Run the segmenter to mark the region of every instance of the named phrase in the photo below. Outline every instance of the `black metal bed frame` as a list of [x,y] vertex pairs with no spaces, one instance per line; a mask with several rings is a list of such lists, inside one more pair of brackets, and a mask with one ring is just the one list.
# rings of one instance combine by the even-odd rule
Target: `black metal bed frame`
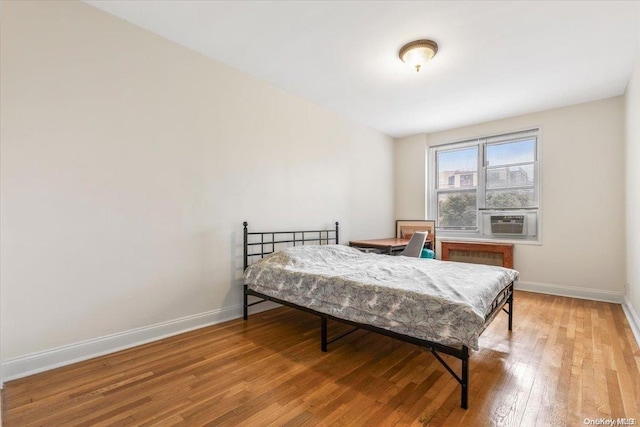
[[[244,283],[243,310],[243,319],[248,321],[248,308],[259,303],[270,301],[320,316],[321,324],[321,351],[326,353],[329,344],[359,329],[363,329],[384,335],[425,348],[431,352],[461,386],[461,408],[468,409],[469,355],[469,350],[467,346],[455,347],[429,341],[398,333],[368,324],[364,324],[343,319],[251,290]],[[244,221],[244,271],[249,266],[249,258],[257,257],[261,258],[276,251],[276,244],[303,244],[312,242],[319,244],[339,243],[339,223],[335,222],[335,229],[303,231],[263,232],[248,232],[248,222]],[[491,312],[485,316],[484,330],[498,313],[504,310],[508,315],[508,330],[512,331],[513,309],[513,282],[511,282],[493,299]],[[328,330],[327,323],[328,319],[353,326],[354,329],[328,340]],[[438,352],[453,356],[461,361],[461,374],[459,375],[451,368]],[[260,297],[261,300],[249,303],[248,296]],[[250,236],[260,236],[259,241],[250,242]],[[254,247],[259,250],[249,252],[249,247]],[[276,239],[278,235],[291,236]],[[504,308],[508,303],[509,309]]]

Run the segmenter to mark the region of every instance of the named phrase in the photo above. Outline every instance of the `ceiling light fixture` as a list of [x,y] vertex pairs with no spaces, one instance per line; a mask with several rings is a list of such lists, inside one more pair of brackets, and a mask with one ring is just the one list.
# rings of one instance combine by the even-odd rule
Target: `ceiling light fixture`
[[434,57],[438,50],[438,47],[437,43],[431,40],[417,40],[406,44],[400,49],[399,54],[400,59],[408,65],[416,69],[416,73],[420,71],[421,66],[425,64]]

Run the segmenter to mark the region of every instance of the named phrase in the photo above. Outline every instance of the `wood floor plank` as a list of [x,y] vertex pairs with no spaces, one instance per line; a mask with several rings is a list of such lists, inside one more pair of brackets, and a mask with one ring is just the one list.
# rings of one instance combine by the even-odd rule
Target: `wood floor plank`
[[[237,320],[193,331],[134,348],[6,383],[2,395],[2,420],[5,426],[95,426],[104,425],[177,426],[211,425],[220,426],[288,425],[489,426],[582,425],[584,418],[633,418],[640,421],[640,351],[620,305],[515,291],[514,331],[507,331],[506,316],[496,318],[480,338],[480,350],[470,352],[469,410],[459,408],[460,386],[427,350],[370,332],[358,331],[330,345],[328,354],[319,350],[319,318],[287,307],[252,315],[248,321]],[[329,321],[331,336],[346,332],[350,327]],[[442,356],[458,371],[460,362],[449,356]]]

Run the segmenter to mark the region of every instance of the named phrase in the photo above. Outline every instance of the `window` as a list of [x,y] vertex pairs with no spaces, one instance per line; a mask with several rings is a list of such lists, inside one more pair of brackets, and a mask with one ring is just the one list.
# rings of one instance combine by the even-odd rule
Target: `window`
[[480,237],[484,239],[538,241],[539,195],[540,188],[538,151],[540,143],[538,128],[521,132],[494,136],[432,147],[429,152],[429,192],[430,216],[436,219],[438,231],[442,237]]

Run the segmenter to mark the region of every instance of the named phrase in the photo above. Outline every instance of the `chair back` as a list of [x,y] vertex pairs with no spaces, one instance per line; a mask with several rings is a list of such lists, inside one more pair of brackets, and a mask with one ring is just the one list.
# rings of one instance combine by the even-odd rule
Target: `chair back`
[[421,257],[422,250],[424,247],[425,242],[428,232],[414,232],[406,247],[399,255],[403,256],[414,257]]

